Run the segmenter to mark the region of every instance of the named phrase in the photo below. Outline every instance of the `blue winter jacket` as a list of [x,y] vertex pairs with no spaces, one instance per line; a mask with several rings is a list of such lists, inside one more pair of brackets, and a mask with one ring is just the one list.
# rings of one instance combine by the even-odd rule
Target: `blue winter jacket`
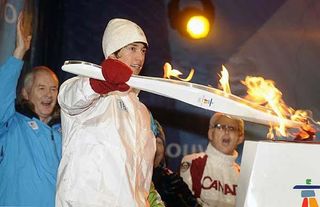
[[0,67],[0,206],[30,206],[49,207],[54,206],[56,179],[59,162],[61,158],[61,127],[60,123],[51,125],[44,123],[27,107],[20,112],[18,112],[15,106],[16,92],[17,83],[22,69],[23,61],[10,57],[5,64]]

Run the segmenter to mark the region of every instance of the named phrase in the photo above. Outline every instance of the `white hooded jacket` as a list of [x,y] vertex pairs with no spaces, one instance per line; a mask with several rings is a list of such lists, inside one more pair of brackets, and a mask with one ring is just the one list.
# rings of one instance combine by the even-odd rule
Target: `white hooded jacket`
[[116,91],[103,96],[94,92],[91,88],[88,78],[80,77],[75,77],[68,80],[62,84],[58,98],[59,103],[61,107],[63,143],[62,159],[59,167],[56,200],[56,206],[97,207],[106,207],[131,206],[140,207],[147,206],[147,197],[149,192],[152,173],[154,155],[156,150],[155,139],[150,127],[150,115],[148,110],[139,100],[136,93],[131,90],[127,92],[122,92]]

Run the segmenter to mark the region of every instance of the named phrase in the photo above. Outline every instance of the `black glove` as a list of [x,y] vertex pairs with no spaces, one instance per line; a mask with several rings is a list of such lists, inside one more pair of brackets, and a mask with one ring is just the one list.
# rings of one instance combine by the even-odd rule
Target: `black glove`
[[153,181],[156,189],[165,203],[167,207],[193,207],[200,206],[185,182],[183,180],[177,173],[173,173],[166,169],[161,167],[154,168]]

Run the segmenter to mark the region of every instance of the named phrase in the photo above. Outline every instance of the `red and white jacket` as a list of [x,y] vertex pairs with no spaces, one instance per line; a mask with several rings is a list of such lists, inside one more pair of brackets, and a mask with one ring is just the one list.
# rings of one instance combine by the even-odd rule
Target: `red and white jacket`
[[182,160],[180,170],[180,174],[183,179],[188,185],[190,189],[198,199],[198,200],[203,206],[218,207],[234,207],[237,193],[237,184],[240,171],[240,166],[235,161],[238,155],[238,152],[234,151],[233,155],[226,155],[216,149],[209,143],[206,151],[201,153],[197,153],[185,156]]

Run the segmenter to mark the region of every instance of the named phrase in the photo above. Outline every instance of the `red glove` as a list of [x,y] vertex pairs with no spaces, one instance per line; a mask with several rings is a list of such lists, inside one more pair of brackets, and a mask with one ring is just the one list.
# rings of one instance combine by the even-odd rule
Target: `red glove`
[[90,78],[90,84],[93,90],[97,93],[102,94],[106,94],[112,91],[126,91],[130,88],[126,83],[130,78],[133,72],[132,71],[127,65],[118,60],[114,59],[106,59],[101,63],[102,69],[102,73],[105,79],[105,81],[98,80]]

